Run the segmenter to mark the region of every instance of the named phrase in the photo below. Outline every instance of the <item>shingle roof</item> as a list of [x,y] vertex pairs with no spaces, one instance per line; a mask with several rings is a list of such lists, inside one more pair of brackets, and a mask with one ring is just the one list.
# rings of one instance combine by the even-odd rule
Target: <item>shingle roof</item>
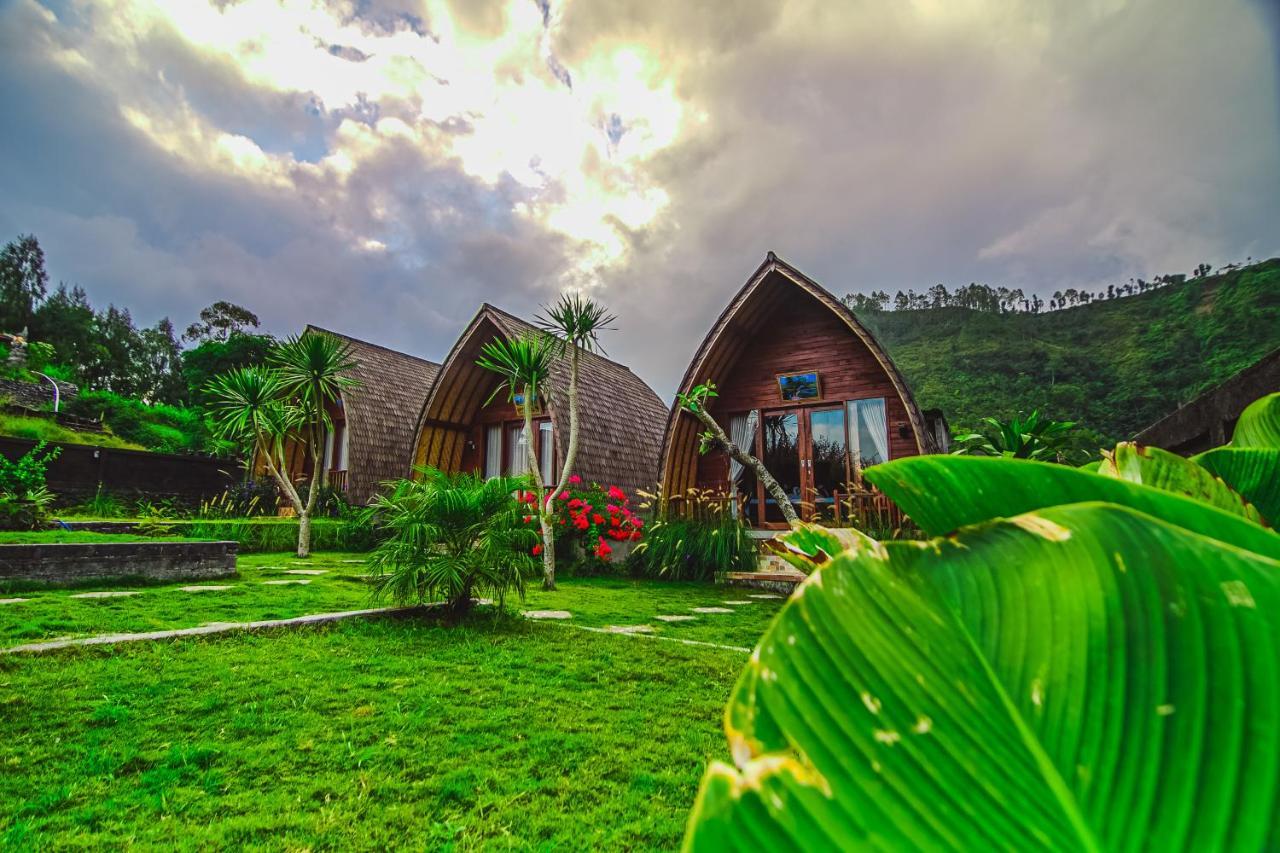
[[[598,354],[583,351],[579,363],[579,405],[583,415],[579,429],[579,449],[574,471],[587,480],[618,486],[633,494],[637,489],[654,490],[658,477],[658,463],[662,433],[668,409],[656,393],[627,367]],[[461,449],[457,431],[469,424],[496,384],[494,376],[474,366],[475,350],[494,333],[513,338],[538,331],[531,323],[486,303],[481,307],[448,356],[421,412],[417,462],[429,464],[458,465]],[[548,379],[547,400],[561,463],[569,440],[569,421],[566,406],[570,369],[568,355],[555,359]],[[442,434],[453,431],[453,437]]]
[[328,334],[347,342],[351,347],[357,366],[351,376],[359,383],[342,394],[348,429],[347,496],[352,503],[367,503],[383,481],[404,477],[409,474],[416,432],[416,418],[440,369],[439,364],[309,324],[305,332]]

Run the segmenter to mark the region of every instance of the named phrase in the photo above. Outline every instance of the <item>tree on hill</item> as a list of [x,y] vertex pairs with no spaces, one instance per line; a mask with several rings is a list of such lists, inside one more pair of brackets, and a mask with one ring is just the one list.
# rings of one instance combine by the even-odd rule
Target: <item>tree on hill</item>
[[10,242],[0,251],[0,331],[17,332],[30,326],[36,309],[45,296],[48,279],[44,263],[44,254],[36,238],[31,235],[20,235],[17,239]]
[[225,342],[234,335],[247,333],[249,329],[256,329],[261,325],[258,316],[244,307],[225,301],[218,301],[200,311],[200,321],[189,325],[183,336],[184,341],[201,343],[210,341]]

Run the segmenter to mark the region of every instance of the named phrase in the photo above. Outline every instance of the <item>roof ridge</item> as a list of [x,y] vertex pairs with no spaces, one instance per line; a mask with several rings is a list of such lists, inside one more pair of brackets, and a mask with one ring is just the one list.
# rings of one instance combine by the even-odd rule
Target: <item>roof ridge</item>
[[[488,302],[482,302],[481,312],[487,309],[504,317],[515,321],[536,331],[541,331],[537,325]],[[584,354],[600,359],[637,376],[629,366],[599,352],[580,347],[579,348]]]
[[307,323],[305,329],[335,336],[353,342],[385,351],[393,354],[425,363],[438,368],[442,366],[441,363],[375,343],[343,333],[321,327],[314,324]]

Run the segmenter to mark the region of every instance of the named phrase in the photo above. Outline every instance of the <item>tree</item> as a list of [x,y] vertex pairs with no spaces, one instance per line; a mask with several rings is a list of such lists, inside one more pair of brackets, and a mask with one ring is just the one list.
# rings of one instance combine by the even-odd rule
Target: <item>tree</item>
[[260,326],[259,318],[252,312],[242,307],[226,301],[218,301],[200,311],[200,321],[189,325],[183,336],[183,341],[196,342],[218,341],[224,342],[234,335],[246,333],[249,328],[255,329]]
[[[542,495],[543,484],[537,458],[532,423],[532,410],[541,397],[549,373],[552,354],[551,341],[545,335],[530,335],[514,339],[498,338],[483,345],[477,365],[502,377],[489,400],[502,393],[522,412],[524,423],[522,429],[527,475],[535,495]],[[536,504],[542,541],[544,589],[555,589],[554,531],[552,527],[550,501],[539,500]]]
[[[540,325],[554,342],[553,348],[557,356],[562,357],[568,352],[570,368],[568,399],[570,437],[558,483],[544,498],[545,515],[549,516],[552,503],[566,487],[573,470],[578,450],[580,416],[578,389],[581,351],[599,351],[598,333],[617,319],[602,306],[588,298],[574,294],[565,295],[539,318]],[[544,581],[544,589],[554,589],[554,558],[552,554],[551,571]],[[544,534],[544,556],[552,551],[548,524]]]
[[71,369],[78,383],[86,382],[85,367],[92,359],[94,350],[96,316],[82,287],[76,286],[69,291],[65,284],[60,284],[56,291],[44,301],[35,312],[31,327],[32,339],[52,344],[55,349],[55,360]]
[[705,453],[711,446],[719,446],[734,460],[751,469],[765,489],[775,501],[785,520],[794,527],[800,523],[790,499],[784,490],[759,459],[736,445],[721,426],[717,423],[707,410],[706,400],[718,396],[714,382],[706,382],[695,387],[688,393],[677,394],[677,403],[681,409],[691,414],[703,424],[706,430],[701,436],[701,452]]
[[18,332],[31,325],[36,309],[45,296],[48,278],[44,264],[44,254],[36,238],[31,235],[20,235],[0,251],[0,331]]
[[203,402],[205,390],[214,376],[242,367],[265,365],[270,351],[277,344],[272,336],[238,332],[230,335],[225,341],[209,340],[183,352],[181,356],[181,372],[190,400],[196,403]]
[[138,396],[147,402],[177,405],[183,403],[187,395],[187,390],[181,371],[181,350],[171,320],[164,318],[152,328],[142,330],[139,334],[138,358],[135,367]]
[[375,595],[390,594],[397,605],[420,604],[437,597],[444,599],[449,617],[456,619],[466,615],[473,605],[473,593],[487,594],[497,599],[501,609],[507,593],[514,589],[523,600],[525,576],[537,568],[529,554],[538,536],[521,524],[522,512],[513,495],[523,483],[518,478],[497,477],[486,480],[472,473],[447,474],[434,469],[421,469],[419,480],[400,480],[389,494],[376,496],[368,515],[386,535],[370,555],[369,564]]
[[112,303],[106,311],[95,316],[92,347],[82,368],[85,381],[94,389],[107,390],[127,396],[138,396],[138,383],[133,369],[142,348],[141,339],[133,323],[128,309],[117,309]]
[[342,390],[356,384],[347,376],[356,366],[351,344],[329,334],[311,333],[290,338],[277,346],[268,354],[268,363],[273,366],[280,380],[284,394],[298,411],[298,439],[312,463],[313,474],[308,485],[306,502],[301,501],[295,488],[286,491],[299,517],[298,558],[309,556],[311,518],[320,492],[328,482],[323,459],[324,431],[332,426],[326,408],[337,400]]

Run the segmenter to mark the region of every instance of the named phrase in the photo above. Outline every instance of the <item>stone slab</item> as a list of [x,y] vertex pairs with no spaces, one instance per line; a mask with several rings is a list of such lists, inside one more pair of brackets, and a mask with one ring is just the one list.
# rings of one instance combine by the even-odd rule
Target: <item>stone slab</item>
[[721,603],[728,605],[735,606],[749,605],[755,602],[748,600],[726,600]]
[[658,615],[653,618],[659,621],[671,623],[677,622],[694,621],[697,617],[690,615]]
[[748,595],[748,598],[760,600],[777,600],[785,598],[782,595],[770,593],[763,593],[761,594],[756,594]]
[[30,600],[26,598],[5,598],[0,600],[0,605],[14,604]]
[[100,599],[140,595],[140,591],[103,591],[89,592],[71,595],[70,598],[85,599]]
[[222,591],[233,588],[228,585],[193,585],[180,587],[180,590],[189,593],[197,593],[218,591]]
[[284,574],[317,576],[327,574],[328,570],[308,569],[292,569],[284,571]]
[[624,626],[614,625],[609,625],[604,628],[604,632],[618,634],[651,634],[656,631],[652,626],[646,625],[628,625]]
[[265,585],[305,585],[312,582],[308,579],[281,579],[279,580],[269,580],[261,581]]
[[572,618],[571,612],[563,610],[532,610],[530,611],[523,611],[522,615],[527,618],[534,619],[568,619]]
[[731,608],[721,607],[695,607],[691,609],[696,613],[709,614],[717,614],[732,613],[735,611]]

